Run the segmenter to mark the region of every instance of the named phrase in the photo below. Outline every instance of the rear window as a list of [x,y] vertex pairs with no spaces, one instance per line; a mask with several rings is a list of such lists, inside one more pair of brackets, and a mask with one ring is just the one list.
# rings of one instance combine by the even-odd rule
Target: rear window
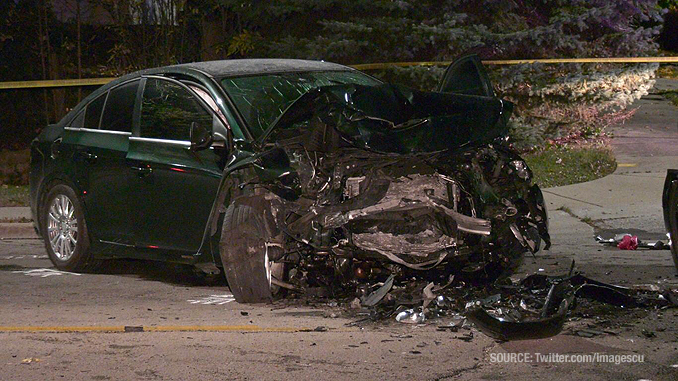
[[332,72],[321,72],[287,73],[230,78],[226,78],[221,81],[223,87],[244,119],[252,135],[257,138],[285,111],[287,107],[302,95],[310,90],[324,86],[348,84],[354,84],[372,86],[380,84],[377,80],[357,71],[334,71]]
[[104,93],[97,98],[93,101],[86,107],[84,124],[83,127],[90,129],[98,129],[102,111],[108,93]]
[[111,90],[107,99],[101,123],[101,129],[104,130],[128,132],[132,132],[133,115],[135,102],[139,81],[133,81]]

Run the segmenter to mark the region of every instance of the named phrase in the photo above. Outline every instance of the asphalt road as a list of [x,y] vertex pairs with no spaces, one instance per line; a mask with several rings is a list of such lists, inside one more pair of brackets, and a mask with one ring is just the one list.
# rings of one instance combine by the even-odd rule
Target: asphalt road
[[[0,380],[61,379],[88,380],[134,380],[241,379],[272,380],[365,379],[369,380],[500,379],[678,380],[678,309],[601,312],[568,320],[564,331],[553,338],[499,343],[474,329],[455,332],[437,330],[438,326],[450,323],[445,319],[433,320],[421,325],[408,325],[389,320],[355,327],[356,317],[330,301],[311,304],[279,302],[272,305],[241,305],[234,301],[224,281],[208,282],[187,268],[140,261],[114,261],[100,274],[77,274],[56,272],[47,258],[41,241],[34,239],[0,239]],[[624,164],[612,175],[594,182],[546,190],[554,245],[551,251],[527,257],[514,278],[533,273],[564,274],[574,258],[577,270],[600,281],[648,289],[678,288],[678,278],[668,251],[624,251],[599,246],[592,238],[597,233],[632,232],[646,238],[664,238],[659,201],[665,168],[678,165],[678,153],[675,149],[678,126],[662,128],[658,121],[646,121],[663,112],[664,119],[676,123],[676,109],[652,98],[641,101],[637,116],[616,132],[620,138],[613,142],[620,163]],[[643,355],[642,361],[615,364],[598,359],[577,362],[547,361],[536,354],[590,355]],[[598,333],[592,337],[578,336],[584,329]],[[644,149],[632,149],[637,142]],[[471,340],[461,340],[472,332]]]
[[[3,380],[48,379],[163,379],[167,380],[210,379],[304,380],[309,379],[514,379],[518,378],[589,379],[675,379],[678,374],[678,310],[640,311],[605,318],[615,321],[605,329],[611,332],[590,338],[575,336],[577,328],[601,327],[598,317],[568,322],[564,333],[549,339],[499,343],[477,331],[441,332],[436,327],[449,323],[444,319],[421,325],[410,325],[389,321],[359,327],[346,325],[356,319],[340,306],[324,303],[308,306],[279,302],[273,305],[243,305],[233,302],[225,283],[209,284],[186,268],[141,261],[113,261],[102,274],[73,274],[54,271],[39,240],[0,240],[0,360]],[[594,247],[597,255],[584,261],[585,252],[576,255],[600,280],[659,286],[677,283],[667,251],[643,252],[624,252]],[[598,362],[586,363],[537,362],[536,353],[644,355],[644,362],[619,364]],[[572,257],[565,258],[556,251],[526,260],[516,277],[533,272],[563,273]],[[511,353],[532,357],[531,362],[499,363],[496,356]],[[563,212],[556,212],[555,228],[563,229],[569,224],[577,224],[576,219]],[[556,234],[556,244],[560,245],[569,238]],[[469,343],[458,338],[473,333]],[[143,328],[145,332],[124,332],[126,325],[130,331]],[[646,337],[642,331],[653,333],[654,337]]]

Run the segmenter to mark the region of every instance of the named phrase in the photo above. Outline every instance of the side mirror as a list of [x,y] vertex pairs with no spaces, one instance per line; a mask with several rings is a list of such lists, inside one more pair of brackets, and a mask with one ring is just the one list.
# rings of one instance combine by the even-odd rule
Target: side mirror
[[204,150],[210,147],[212,143],[213,139],[213,135],[211,130],[204,127],[193,121],[190,128],[190,149],[194,151]]
[[211,146],[215,148],[224,149],[231,153],[233,146],[233,140],[232,133],[230,128],[226,128],[219,118],[215,115],[213,118],[212,129],[212,141]]

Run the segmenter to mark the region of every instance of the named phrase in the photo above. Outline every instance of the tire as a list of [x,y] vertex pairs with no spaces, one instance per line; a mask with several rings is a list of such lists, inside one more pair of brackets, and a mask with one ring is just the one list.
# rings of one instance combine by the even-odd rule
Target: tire
[[669,219],[667,227],[669,231],[671,239],[671,252],[675,267],[678,272],[678,187],[673,187],[674,189],[670,192],[668,200],[668,211]]
[[64,183],[58,183],[50,188],[40,209],[40,214],[42,234],[48,256],[57,269],[64,271],[79,272],[91,272],[96,270],[101,262],[92,259],[92,254],[89,249],[90,241],[82,204],[73,189]]
[[271,263],[269,262],[266,244],[272,238],[272,234],[268,232],[264,223],[262,213],[256,213],[252,207],[245,205],[230,205],[225,214],[220,243],[220,255],[225,275],[231,291],[236,301],[240,303],[255,303],[268,302],[272,300],[274,288],[271,284]]

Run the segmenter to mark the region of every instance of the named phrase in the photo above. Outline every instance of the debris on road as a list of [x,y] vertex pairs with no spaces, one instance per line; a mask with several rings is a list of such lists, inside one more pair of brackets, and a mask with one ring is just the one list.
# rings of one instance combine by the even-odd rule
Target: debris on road
[[609,246],[616,246],[622,250],[635,250],[641,248],[641,249],[660,250],[666,250],[670,249],[670,245],[660,240],[641,240],[637,236],[626,233],[622,234],[617,234],[612,238],[604,238],[598,235],[595,238],[598,243]]
[[619,249],[624,250],[636,250],[638,247],[638,237],[636,236],[625,235],[617,246]]
[[[408,324],[435,324],[438,331],[458,333],[463,330],[469,331],[454,337],[463,340],[472,340],[471,326],[487,335],[500,341],[543,338],[552,336],[561,332],[568,319],[578,320],[581,316],[596,317],[627,310],[678,308],[678,290],[671,290],[629,288],[597,281],[574,271],[574,262],[568,273],[561,276],[552,276],[541,273],[535,273],[515,282],[505,278],[491,283],[480,283],[453,277],[444,285],[414,277],[403,280],[390,276],[383,282],[378,282],[371,286],[362,285],[357,287],[357,293],[364,296],[347,295],[334,306],[342,306],[347,310],[346,315],[360,317],[349,326],[392,321]],[[569,333],[584,337],[591,337],[609,332],[606,328],[593,325],[584,329],[575,326]],[[321,304],[328,306],[326,301]]]
[[407,309],[409,310],[402,311],[396,315],[396,321],[403,323],[413,324],[417,324],[422,323],[426,320],[425,316],[423,312],[417,312],[413,309]]

